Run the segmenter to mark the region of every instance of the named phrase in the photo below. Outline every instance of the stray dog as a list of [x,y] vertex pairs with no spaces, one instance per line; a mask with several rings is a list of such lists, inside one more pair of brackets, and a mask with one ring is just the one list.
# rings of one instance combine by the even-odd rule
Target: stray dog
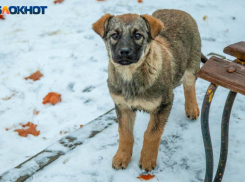
[[205,62],[205,58],[201,52],[201,43],[200,36],[196,22],[190,15],[185,12],[178,10],[164,10],[156,10],[151,16],[147,15],[127,14],[115,16],[108,14],[101,17],[98,21],[93,24],[93,30],[102,37],[107,49],[109,58],[108,77],[108,85],[110,94],[114,102],[119,125],[119,147],[117,152],[113,159],[112,164],[113,168],[118,169],[125,169],[128,165],[131,159],[134,141],[133,130],[137,110],[142,110],[150,114],[150,120],[147,129],[144,134],[144,141],[139,164],[140,168],[150,171],[156,167],[156,163],[161,136],[171,110],[174,96],[173,89],[183,82],[185,99],[185,109],[187,117],[194,120],[198,118],[199,114],[199,110],[196,98],[195,87],[196,73],[200,68],[201,57]]

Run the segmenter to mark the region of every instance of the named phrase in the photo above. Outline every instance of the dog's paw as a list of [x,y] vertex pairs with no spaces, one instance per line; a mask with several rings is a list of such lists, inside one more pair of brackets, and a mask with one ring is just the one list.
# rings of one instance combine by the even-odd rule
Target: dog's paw
[[131,154],[130,154],[123,152],[117,152],[117,153],[113,158],[112,164],[112,168],[117,169],[126,169],[131,159]]
[[140,160],[139,165],[139,167],[144,170],[148,172],[148,171],[155,170],[153,169],[157,166],[156,165],[157,156],[152,155],[152,153],[150,152],[143,152],[142,151]]
[[194,120],[196,120],[199,116],[200,113],[199,108],[197,104],[194,104],[190,105],[186,105],[185,109],[186,113],[186,115],[189,119]]

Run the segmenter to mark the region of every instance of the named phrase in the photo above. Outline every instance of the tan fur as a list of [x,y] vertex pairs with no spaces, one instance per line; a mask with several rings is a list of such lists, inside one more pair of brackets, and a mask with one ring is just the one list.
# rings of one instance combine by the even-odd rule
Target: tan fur
[[117,19],[118,18],[122,21],[120,22],[124,22],[126,24],[130,24],[130,23],[135,21],[138,17],[140,15],[134,14],[128,14],[124,15],[117,15]]
[[146,21],[150,30],[150,32],[152,39],[156,39],[154,38],[162,31],[163,27],[164,27],[163,22],[162,22],[159,20],[149,15],[145,14],[146,15],[141,15],[141,17],[143,17]]
[[185,109],[187,117],[194,120],[195,119],[197,119],[199,115],[199,110],[196,98],[195,85],[196,78],[192,71],[186,70],[183,79],[183,83],[185,99]]
[[133,147],[134,140],[133,135],[133,128],[136,115],[137,114],[129,109],[125,109],[122,111],[117,111],[119,125],[121,125],[122,126],[118,128],[119,136],[119,147],[117,151],[117,152],[113,158],[112,166],[117,169],[122,168],[127,168],[128,164],[131,159]]
[[[168,44],[161,36],[157,36],[155,39],[155,43],[156,42],[158,43],[158,47],[162,48],[161,49],[161,51],[160,51],[162,54],[164,58],[165,59],[169,61],[171,65],[171,71],[172,73],[171,72],[172,77],[175,73],[174,72],[176,69],[175,70],[176,66],[176,62],[175,64],[173,54],[171,50],[172,49],[170,49]],[[151,48],[154,49],[155,49],[155,47]],[[172,79],[174,79],[173,76]],[[162,59],[157,59],[160,60]]]
[[155,99],[150,101],[148,101],[141,99],[130,100],[126,101],[123,97],[119,95],[115,95],[112,93],[111,92],[111,96],[115,104],[116,104],[120,107],[124,107],[129,109],[132,108],[139,108],[140,110],[144,110],[150,113],[153,111],[160,105],[162,98]]
[[172,104],[168,104],[160,113],[153,113],[151,114],[149,123],[147,129],[144,134],[144,138],[143,147],[141,153],[140,161],[139,163],[141,168],[150,171],[156,167],[156,161],[158,154],[158,149],[160,144],[161,138],[168,116],[169,111],[171,110]]
[[107,27],[108,21],[112,16],[112,15],[108,13],[109,14],[106,14],[100,18],[97,22],[94,23],[92,27],[94,31],[102,37],[104,37],[105,33],[105,28]]
[[[199,115],[199,110],[196,98],[195,88],[196,72],[200,68],[201,54],[201,42],[200,37],[196,23],[190,15],[182,11],[176,10],[158,10],[151,15],[143,15],[129,14],[114,16],[108,15],[103,17],[94,24],[93,28],[104,40],[108,53],[109,58],[108,75],[108,85],[111,96],[115,104],[119,125],[118,129],[119,133],[119,147],[117,152],[113,159],[112,165],[116,169],[122,169],[127,167],[131,159],[134,141],[133,134],[133,128],[136,114],[135,110],[143,110],[150,113],[150,121],[144,135],[144,142],[139,163],[142,168],[149,171],[155,168],[161,136],[171,110],[173,101],[173,89],[180,84],[183,78],[184,93],[185,95],[185,105],[186,115],[191,119],[196,119]],[[138,52],[138,61],[127,66],[119,64],[112,59],[115,52],[112,46],[115,46],[115,40],[111,39],[111,35],[120,31],[121,36],[130,37],[136,28],[142,34],[144,38],[141,42],[144,49],[143,52]],[[105,30],[108,30],[108,35],[104,35]],[[121,39],[126,41],[129,39]]]

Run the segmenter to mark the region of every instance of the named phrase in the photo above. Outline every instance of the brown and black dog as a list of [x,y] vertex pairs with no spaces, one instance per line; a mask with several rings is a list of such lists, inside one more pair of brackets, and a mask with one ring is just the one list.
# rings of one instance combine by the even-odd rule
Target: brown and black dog
[[185,12],[178,10],[157,10],[151,16],[147,15],[127,14],[115,16],[108,14],[101,17],[98,21],[93,24],[93,30],[103,38],[107,49],[109,58],[108,79],[108,85],[110,93],[115,105],[119,126],[119,147],[117,152],[113,159],[112,166],[116,169],[125,169],[128,165],[131,159],[134,141],[133,130],[137,110],[142,110],[150,114],[150,120],[147,129],[144,134],[144,141],[139,164],[142,169],[150,171],[156,167],[156,163],[161,137],[171,109],[174,96],[172,90],[183,82],[185,99],[185,109],[187,117],[191,119],[197,119],[199,115],[199,110],[196,98],[195,88],[196,74],[200,67],[201,57],[205,58],[201,53],[201,43],[200,36],[196,22],[190,15]]

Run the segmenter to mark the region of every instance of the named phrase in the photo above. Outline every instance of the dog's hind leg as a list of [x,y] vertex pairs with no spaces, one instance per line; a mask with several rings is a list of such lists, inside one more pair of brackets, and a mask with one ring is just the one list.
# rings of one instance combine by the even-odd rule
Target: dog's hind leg
[[183,83],[185,99],[185,109],[187,117],[193,120],[198,118],[200,112],[198,106],[198,104],[196,98],[196,92],[195,88],[197,76],[196,78],[196,72],[200,69],[201,55],[201,43],[200,36],[197,29],[196,33],[193,34],[193,40],[190,55],[188,62],[187,67],[184,74],[183,79]]
[[195,74],[191,71],[187,69],[185,72],[183,80],[184,93],[185,97],[185,106],[186,116],[189,118],[193,120],[198,118],[199,114],[199,110],[198,105],[196,98],[196,94],[195,87],[196,78]]

